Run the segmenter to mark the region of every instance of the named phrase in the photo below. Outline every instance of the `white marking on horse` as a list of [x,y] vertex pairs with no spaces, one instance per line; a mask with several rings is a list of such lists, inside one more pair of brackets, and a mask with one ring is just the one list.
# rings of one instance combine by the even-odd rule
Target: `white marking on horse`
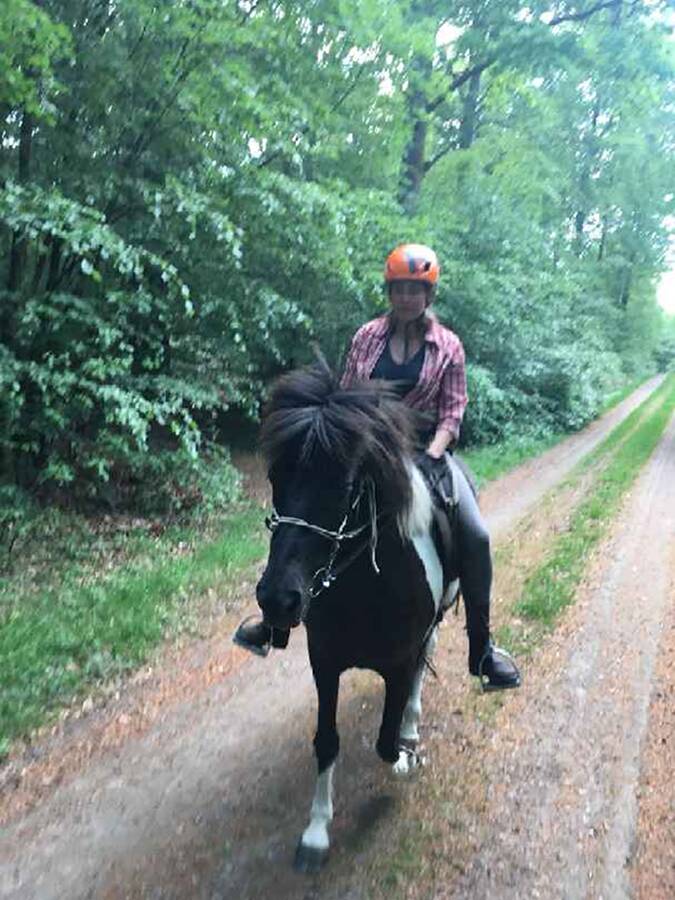
[[407,514],[399,523],[401,533],[412,542],[424,568],[426,579],[435,607],[437,611],[441,601],[443,590],[443,569],[431,534],[432,516],[432,501],[427,485],[418,469],[411,465],[410,473],[413,497],[410,509]]
[[328,826],[333,819],[333,807],[332,798],[333,788],[332,781],[335,764],[333,761],[318,777],[311,812],[310,822],[303,834],[301,844],[305,847],[320,850],[327,850],[329,846]]
[[[423,684],[426,672],[425,659],[421,659],[416,672],[411,689],[410,695],[403,714],[400,732],[400,737],[405,740],[415,742],[420,738],[418,728],[422,710],[421,700]],[[425,656],[431,660],[437,643],[437,627],[434,628],[427,642]]]
[[430,531],[432,516],[432,501],[428,488],[424,479],[417,467],[410,464],[408,470],[411,481],[412,495],[412,501],[405,515],[401,516],[399,520],[399,529],[403,537],[412,539],[414,535]]

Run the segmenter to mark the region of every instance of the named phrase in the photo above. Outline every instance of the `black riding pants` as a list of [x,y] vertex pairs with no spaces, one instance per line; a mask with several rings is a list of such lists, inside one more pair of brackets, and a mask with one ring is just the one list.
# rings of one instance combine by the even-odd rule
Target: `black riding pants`
[[492,577],[492,566],[489,535],[478,506],[477,501],[466,478],[456,464],[453,469],[457,485],[458,506],[457,513],[458,551],[458,568],[461,590],[464,599],[469,643],[469,668],[477,671],[480,659],[484,652],[489,638],[490,614],[490,596]]

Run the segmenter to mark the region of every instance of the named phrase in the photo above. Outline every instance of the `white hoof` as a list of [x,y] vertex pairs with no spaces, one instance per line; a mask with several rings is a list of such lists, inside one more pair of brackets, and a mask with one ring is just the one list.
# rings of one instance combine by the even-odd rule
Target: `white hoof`
[[392,769],[393,774],[398,777],[405,777],[422,765],[422,760],[415,751],[401,749],[399,752],[399,759],[393,764]]

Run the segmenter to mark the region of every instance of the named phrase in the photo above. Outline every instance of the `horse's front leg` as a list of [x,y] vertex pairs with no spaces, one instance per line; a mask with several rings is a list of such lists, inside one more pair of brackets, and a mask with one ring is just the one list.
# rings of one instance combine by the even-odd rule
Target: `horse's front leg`
[[296,852],[295,867],[298,871],[309,873],[317,872],[327,859],[329,850],[328,827],[333,818],[332,785],[334,767],[339,750],[339,738],[336,727],[336,719],[339,679],[339,671],[324,672],[318,667],[313,666],[318,695],[318,728],[313,742],[318,765],[318,777],[311,812],[310,821],[302,836]]

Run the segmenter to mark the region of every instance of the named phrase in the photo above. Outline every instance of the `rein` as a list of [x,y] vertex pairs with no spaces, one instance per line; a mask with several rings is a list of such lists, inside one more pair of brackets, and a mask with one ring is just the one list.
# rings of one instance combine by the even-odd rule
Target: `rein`
[[[317,569],[312,578],[312,582],[308,591],[309,600],[313,599],[329,588],[339,575],[343,571],[370,545],[372,566],[376,574],[380,573],[376,558],[378,535],[377,523],[380,516],[377,511],[375,492],[375,485],[371,477],[367,477],[361,481],[358,492],[348,509],[336,532],[299,518],[288,516],[279,516],[275,509],[265,520],[266,527],[273,533],[279,525],[287,524],[305,528],[327,539],[332,541],[326,564]],[[364,493],[368,496],[369,520],[356,528],[346,531],[347,524],[353,512],[358,508]],[[343,543],[362,535],[369,528],[370,534],[355,549],[348,558],[335,567],[336,558]]]

